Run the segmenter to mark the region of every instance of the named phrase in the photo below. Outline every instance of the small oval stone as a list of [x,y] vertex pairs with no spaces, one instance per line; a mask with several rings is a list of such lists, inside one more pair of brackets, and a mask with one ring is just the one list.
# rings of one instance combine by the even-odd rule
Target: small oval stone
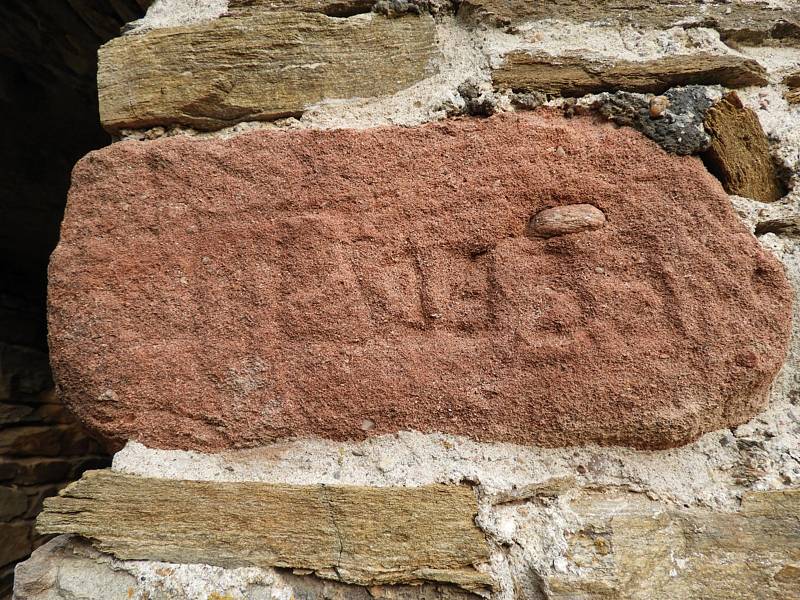
[[545,209],[534,215],[529,224],[528,232],[530,236],[546,238],[596,229],[604,226],[606,222],[606,217],[600,209],[590,204],[574,204]]
[[668,98],[664,96],[655,96],[650,100],[649,107],[649,111],[651,119],[657,119],[662,117],[667,109],[670,105],[670,102]]

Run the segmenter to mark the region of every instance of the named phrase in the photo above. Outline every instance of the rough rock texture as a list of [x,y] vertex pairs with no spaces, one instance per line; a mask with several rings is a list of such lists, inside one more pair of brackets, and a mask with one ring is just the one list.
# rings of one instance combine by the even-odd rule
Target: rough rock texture
[[654,119],[651,108],[651,99],[645,95],[626,92],[604,93],[594,102],[593,108],[616,124],[634,127],[668,151],[681,155],[690,155],[707,149],[712,142],[703,125],[706,113],[713,103],[706,86],[687,86],[670,89],[662,97],[668,101],[664,112]]
[[108,464],[110,459],[97,456],[102,450],[75,421],[55,395],[46,352],[42,349],[23,346],[5,342],[24,328],[34,326],[22,310],[11,311],[8,294],[0,294],[0,307],[8,311],[4,316],[10,324],[12,315],[16,317],[16,327],[0,328],[0,596],[4,599],[11,590],[14,562],[26,558],[29,553],[46,539],[34,531],[34,518],[41,509],[43,498],[52,495],[90,466],[100,467]]
[[481,597],[454,586],[433,584],[360,587],[306,575],[300,570],[253,568],[227,569],[208,565],[137,561],[121,561],[100,553],[76,536],[59,536],[42,548],[16,570],[15,600],[114,600],[118,599],[135,600],[272,600],[279,598],[310,600],[475,600]]
[[658,600],[666,598],[719,599],[764,599],[783,600],[800,598],[800,489],[783,491],[747,493],[743,498],[740,510],[730,513],[698,509],[674,509],[665,511],[663,506],[640,495],[621,493],[586,493],[571,503],[571,508],[582,517],[581,528],[568,536],[565,555],[568,567],[563,573],[554,573],[546,582],[551,600],[601,599]]
[[712,139],[712,143],[703,156],[709,170],[719,178],[728,193],[755,199],[764,202],[770,202],[780,199],[784,192],[770,153],[769,143],[756,114],[752,109],[744,107],[735,93],[730,93],[708,111],[704,124]]
[[800,87],[800,71],[791,73],[783,78],[782,83],[790,87]]
[[371,11],[376,0],[228,0],[226,15],[235,15],[252,7],[261,7],[283,11],[296,11],[320,13],[332,17],[343,18]]
[[593,230],[603,227],[606,222],[605,216],[601,210],[590,204],[570,204],[562,206],[545,209],[533,216],[528,226],[528,234],[534,237],[547,238],[562,235],[579,233]]
[[601,61],[585,56],[553,55],[515,51],[508,54],[500,67],[493,72],[492,77],[496,88],[518,91],[539,92],[564,96],[581,96],[585,94],[621,90],[640,92],[661,93],[672,87],[696,84],[719,84],[732,88],[767,84],[766,71],[756,60],[737,55],[729,54],[698,53],[668,56],[650,61]]
[[142,15],[145,4],[132,0],[6,0],[0,3],[0,112],[6,116],[0,141],[0,318],[0,599],[7,600],[11,592],[14,564],[44,540],[33,531],[33,520],[44,496],[53,494],[88,464],[108,464],[110,460],[90,455],[101,451],[75,423],[53,392],[46,347],[46,275],[49,256],[57,243],[72,167],[82,155],[111,141],[97,119],[96,71],[98,46],[119,33],[123,24]]
[[[782,362],[789,332],[791,293],[781,268],[739,223],[719,185],[696,159],[672,157],[632,130],[544,113],[452,121],[413,129],[389,128],[362,131],[255,133],[229,140],[121,143],[88,156],[76,168],[62,240],[51,261],[50,314],[52,360],[60,387],[73,410],[93,429],[114,442],[132,438],[154,446],[211,449],[256,445],[291,436],[357,438],[404,429],[456,433],[480,439],[559,445],[593,442],[660,448],[683,444],[706,431],[740,423],[763,407],[768,386]],[[531,216],[548,207],[589,202],[604,212],[609,223],[599,230],[537,240],[524,235]]]
[[782,81],[783,85],[787,85],[792,88],[800,88],[800,71],[793,72],[795,73],[790,73],[784,77]]
[[794,104],[800,103],[800,71],[798,71],[788,75],[783,79],[782,83],[790,88],[784,92],[784,97],[789,103]]
[[768,233],[772,233],[781,236],[800,237],[800,215],[796,214],[787,214],[773,218],[769,218],[762,220],[756,225],[755,234],[760,236]]
[[717,29],[725,40],[747,43],[760,43],[771,39],[794,45],[800,43],[800,8],[791,5],[787,7],[774,6],[767,2],[740,0],[702,3],[693,1],[660,0],[644,3],[638,3],[614,0],[464,0],[459,5],[459,15],[470,21],[484,21],[498,26],[518,25],[526,21],[536,21],[546,19],[577,22],[601,22],[645,28],[666,29],[675,26],[690,28],[701,26]]
[[244,121],[266,120],[295,115],[324,98],[328,99],[391,95],[424,77],[435,46],[434,25],[430,16],[414,16],[392,19],[367,13],[342,20],[308,12],[254,10],[240,12],[233,16],[191,26],[161,29],[114,39],[100,49],[98,79],[101,121],[110,131],[175,123],[211,130]]
[[482,533],[475,524],[477,505],[474,492],[467,486],[431,486],[411,488],[373,488],[353,486],[294,486],[253,483],[225,483],[170,480],[130,476],[108,471],[91,471],[47,501],[36,522],[41,533],[76,533],[93,540],[96,547],[123,559],[139,559],[211,564],[230,567],[285,567],[306,570],[323,577],[360,585],[438,583],[454,584],[470,591],[487,591],[493,586],[490,578],[473,567],[488,560],[489,548]]
[[[800,489],[745,493],[740,508],[729,512],[696,507],[666,508],[643,495],[619,490],[583,490],[571,496],[568,483],[549,485],[492,498],[495,519],[508,536],[505,552],[524,560],[524,546],[539,535],[546,536],[552,524],[539,519],[565,509],[570,520],[559,525],[566,528],[563,544],[550,572],[539,580],[535,571],[513,573],[514,598],[546,598],[550,600],[591,600],[606,599],[655,600],[682,598],[710,600],[787,600],[800,598],[800,526],[797,517],[800,506]],[[15,589],[16,600],[72,599],[74,593],[88,600],[103,600],[116,596],[138,599],[170,597],[203,600],[210,598],[250,599],[282,597],[278,591],[304,592],[302,598],[362,598],[360,589],[258,568],[221,568],[200,565],[118,560],[95,550],[77,538],[60,537],[42,548],[18,568]],[[418,588],[370,586],[367,598],[465,598],[469,595],[451,587],[423,586]],[[238,540],[232,536],[214,548],[222,553]],[[226,484],[206,482],[206,488],[222,487]],[[161,596],[168,589],[174,596]],[[173,481],[174,486],[188,483]]]

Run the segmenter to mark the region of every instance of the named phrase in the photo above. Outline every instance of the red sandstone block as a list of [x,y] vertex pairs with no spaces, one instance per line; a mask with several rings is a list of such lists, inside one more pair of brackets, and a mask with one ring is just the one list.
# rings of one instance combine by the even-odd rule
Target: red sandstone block
[[[153,142],[123,142],[89,155],[76,166],[61,240],[50,267],[50,338],[55,377],[70,407],[92,429],[115,443],[131,437],[152,446],[219,450],[299,436],[351,439],[407,429],[551,446],[593,442],[659,449],[685,443],[707,431],[741,423],[764,407],[767,388],[782,363],[789,334],[791,292],[781,267],[740,224],[720,186],[697,159],[669,155],[632,130],[540,113],[444,122],[415,128],[251,133],[225,140],[166,139]],[[578,204],[596,207],[589,224],[552,237],[538,237],[536,215],[546,209]]]

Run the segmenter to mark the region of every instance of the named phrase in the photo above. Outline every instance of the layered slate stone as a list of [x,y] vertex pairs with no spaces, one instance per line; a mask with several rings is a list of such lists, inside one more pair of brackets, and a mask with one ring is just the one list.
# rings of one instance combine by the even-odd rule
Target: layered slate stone
[[793,88],[800,88],[800,70],[795,72],[791,73],[783,78],[782,82],[783,84]]
[[778,176],[775,164],[770,155],[769,142],[754,111],[744,106],[736,94],[732,92],[726,95],[707,112],[704,122],[705,128],[711,136],[711,144],[703,157],[710,170],[719,178],[728,193],[755,199],[764,202],[772,202],[781,198],[784,192],[782,184]]
[[48,499],[36,525],[42,533],[77,533],[94,541],[97,548],[121,558],[210,564],[228,567],[280,567],[306,570],[324,578],[362,585],[440,583],[453,584],[470,591],[489,592],[493,586],[492,578],[474,567],[489,560],[489,548],[483,533],[476,527],[477,504],[474,490],[466,486],[435,485],[412,488],[376,488],[355,486],[293,485],[169,480],[131,476],[108,471],[90,471],[56,497]]
[[[306,575],[304,570],[274,569],[242,569],[230,570],[200,565],[166,565],[160,563],[148,573],[151,577],[141,577],[140,572],[153,564],[137,561],[120,561],[107,554],[99,553],[85,540],[77,536],[62,535],[41,546],[27,561],[18,566],[14,580],[14,600],[64,600],[79,597],[85,600],[108,600],[112,598],[156,598],[167,588],[171,598],[201,598],[205,600],[227,600],[239,598],[258,600],[280,597],[307,600],[466,600],[480,600],[486,597],[449,584],[430,584],[371,586],[358,586]],[[192,577],[182,576],[186,570],[203,575]]]
[[796,104],[800,103],[800,71],[796,71],[786,76],[781,82],[789,88],[784,93],[784,97],[789,103]]
[[[201,129],[217,129],[243,121],[268,120],[301,114],[306,108],[324,99],[388,96],[424,78],[435,47],[434,22],[429,15],[391,19],[373,14],[359,14],[349,18],[332,18],[313,9],[335,11],[335,4],[301,2],[287,4],[299,11],[270,11],[263,7],[243,8],[220,19],[190,26],[161,29],[114,39],[99,50],[98,86],[101,120],[107,129],[140,128],[177,123]],[[342,11],[351,6],[343,2]]]
[[262,9],[288,11],[312,12],[324,14],[328,16],[342,18],[370,12],[376,0],[228,0],[228,14],[236,15],[240,11],[244,11],[252,9]]
[[[796,516],[800,510],[800,489],[745,492],[738,510],[724,511],[691,506],[683,507],[650,500],[645,494],[607,490],[576,490],[567,502],[573,521],[565,536],[565,544],[555,565],[510,571],[510,588],[523,591],[531,589],[531,575],[544,582],[549,597],[560,600],[632,598],[638,600],[658,600],[664,598],[701,598],[711,600],[784,600],[796,597],[800,584],[800,527]],[[17,568],[15,599],[32,600],[75,597],[75,591],[90,599],[123,598],[132,588],[138,592],[149,584],[137,578],[139,561],[114,561],[109,554],[100,554],[80,538],[63,536],[36,551],[31,559]],[[287,570],[279,583],[262,576],[273,588],[290,587],[300,598],[344,600],[379,598],[406,600],[425,598],[475,600],[478,595],[457,595],[458,588],[396,586],[372,588],[345,587],[312,578],[291,576]],[[494,499],[517,507],[517,522],[545,498],[551,502],[563,489],[538,489],[534,498],[516,495]],[[110,515],[108,520],[128,516],[112,512],[99,498],[95,486],[81,508],[75,529],[83,529],[91,518],[84,510]],[[161,563],[158,571],[165,588],[183,590],[186,580]],[[230,571],[212,581],[221,588],[237,585],[237,580]],[[75,501],[69,489],[63,498],[48,501],[48,511]],[[100,532],[102,547],[109,548],[108,535],[122,537],[97,523],[94,530]],[[514,545],[507,552],[521,561],[527,549]],[[146,542],[134,550],[140,555],[148,555],[154,547]],[[46,512],[40,519],[45,523],[60,518],[58,513]],[[203,482],[205,486],[223,493],[226,484]],[[166,483],[176,489],[188,482],[171,481]],[[166,486],[162,483],[156,488],[160,499]],[[242,533],[249,538],[255,535],[252,528]],[[199,526],[208,530],[213,519]],[[500,508],[513,514],[511,505]],[[131,477],[120,482],[127,488]],[[261,598],[255,593],[244,597]]]
[[566,96],[578,96],[606,91],[626,90],[632,92],[662,93],[672,87],[699,84],[717,84],[733,88],[767,84],[766,70],[756,61],[739,55],[704,52],[667,56],[652,60],[640,61],[593,59],[578,55],[553,55],[519,50],[509,53],[499,68],[495,70],[492,77],[496,87],[521,92],[541,92]]
[[467,21],[488,23],[497,26],[515,26],[525,22],[552,19],[577,23],[586,22],[629,25],[639,29],[656,29],[706,27],[717,29],[724,40],[746,43],[760,43],[771,40],[791,45],[800,44],[800,10],[796,7],[779,7],[768,2],[742,0],[702,3],[683,0],[657,0],[645,3],[634,3],[617,0],[504,0],[463,0],[459,6],[459,15]]
[[[791,293],[782,269],[737,219],[722,188],[696,158],[671,156],[635,131],[583,118],[566,120],[549,112],[450,121],[413,128],[252,133],[225,140],[170,139],[119,143],[85,157],[76,167],[61,239],[50,268],[50,345],[57,382],[70,407],[97,433],[114,442],[135,439],[152,446],[220,450],[303,436],[352,439],[409,429],[465,435],[475,439],[559,446],[592,442],[658,449],[686,443],[704,432],[741,423],[764,407],[766,391],[782,362],[789,333]],[[531,220],[545,209],[589,204],[604,214],[603,225],[545,238],[534,235]]]

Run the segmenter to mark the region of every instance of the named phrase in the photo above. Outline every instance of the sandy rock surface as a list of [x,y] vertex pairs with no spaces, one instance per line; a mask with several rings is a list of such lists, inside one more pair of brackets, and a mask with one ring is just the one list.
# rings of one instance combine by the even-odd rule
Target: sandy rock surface
[[[742,423],[764,407],[767,389],[782,363],[789,334],[791,293],[782,269],[738,220],[718,182],[693,158],[671,156],[633,130],[545,113],[450,121],[421,127],[344,131],[257,132],[230,140],[196,141],[178,138],[142,143],[120,143],[86,157],[76,169],[61,241],[50,270],[51,349],[57,380],[72,409],[94,430],[115,443],[130,438],[155,447],[213,450],[253,446],[292,437],[356,439],[403,430],[450,433],[474,439],[559,446],[592,442],[658,449],[683,444],[705,432]],[[606,217],[605,227],[542,239],[529,234],[530,218],[547,208],[589,203]]]

